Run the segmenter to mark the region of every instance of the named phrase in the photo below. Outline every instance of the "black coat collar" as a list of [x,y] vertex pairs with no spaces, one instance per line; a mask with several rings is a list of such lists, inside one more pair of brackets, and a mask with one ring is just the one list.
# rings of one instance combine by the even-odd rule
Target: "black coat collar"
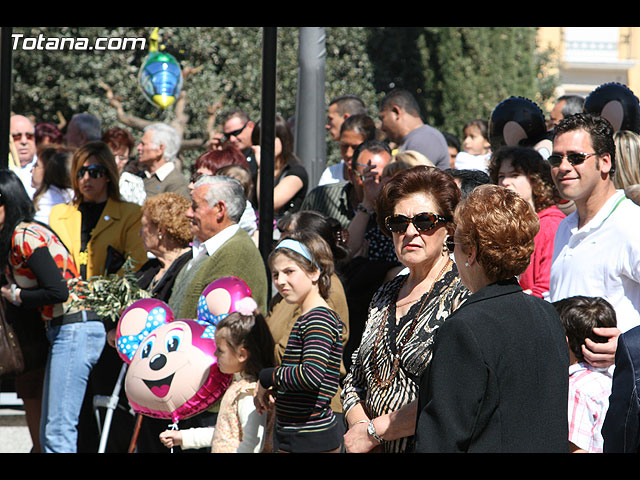
[[495,282],[488,285],[482,288],[476,292],[470,295],[464,303],[459,307],[461,308],[474,303],[485,300],[515,293],[522,292],[522,288],[519,284],[517,279],[515,277],[508,279]]

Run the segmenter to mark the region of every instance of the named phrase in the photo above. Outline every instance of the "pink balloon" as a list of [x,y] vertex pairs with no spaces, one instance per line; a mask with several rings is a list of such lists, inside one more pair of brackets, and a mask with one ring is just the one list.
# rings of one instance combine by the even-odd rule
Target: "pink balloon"
[[231,312],[238,311],[238,302],[251,297],[251,290],[247,284],[241,278],[230,276],[218,279],[210,283],[203,291],[201,295],[201,300],[205,298],[209,311],[214,315],[226,314]]
[[125,392],[134,411],[150,417],[170,419],[174,422],[191,417],[203,411],[220,399],[231,382],[231,375],[220,373],[215,354],[216,347],[214,339],[215,328],[219,320],[235,310],[250,315],[257,307],[247,284],[239,278],[230,276],[217,279],[205,288],[199,299],[197,319],[175,319],[171,308],[164,302],[151,298],[138,300],[125,310],[119,320],[116,332],[116,348],[119,355],[129,366],[125,378]]
[[125,379],[125,392],[135,412],[152,417],[170,419],[174,422],[191,417],[201,412],[221,398],[231,381],[231,376],[220,372],[215,354],[214,327],[191,319],[174,319],[171,310],[166,303],[153,299],[144,299],[136,301],[123,313],[117,326],[116,345],[119,354],[129,366]]

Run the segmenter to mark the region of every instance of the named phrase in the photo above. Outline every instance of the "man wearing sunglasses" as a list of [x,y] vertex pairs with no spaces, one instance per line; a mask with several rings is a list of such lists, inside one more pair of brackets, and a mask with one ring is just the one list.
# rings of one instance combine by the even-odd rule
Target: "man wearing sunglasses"
[[616,190],[612,181],[612,175],[615,169],[615,146],[611,124],[602,117],[582,113],[569,116],[560,121],[554,130],[553,151],[548,158],[553,179],[562,197],[574,201],[577,209],[561,222],[556,233],[550,280],[550,302],[577,295],[604,297],[616,310],[618,328],[594,329],[594,333],[608,338],[609,342],[596,344],[587,339],[584,359],[596,367],[607,367],[613,364],[618,334],[640,324],[640,222],[640,207],[625,197],[623,190]]
[[222,119],[222,132],[215,135],[211,143],[213,149],[220,149],[227,144],[231,144],[240,150],[247,160],[254,184],[258,181],[257,176],[257,166],[256,157],[253,146],[252,136],[255,124],[243,110],[235,108],[225,113]]
[[15,172],[21,180],[31,199],[35,191],[31,184],[32,169],[37,160],[35,138],[35,127],[31,121],[27,117],[20,115],[13,115],[10,119],[10,131],[17,154],[20,166],[15,168]]

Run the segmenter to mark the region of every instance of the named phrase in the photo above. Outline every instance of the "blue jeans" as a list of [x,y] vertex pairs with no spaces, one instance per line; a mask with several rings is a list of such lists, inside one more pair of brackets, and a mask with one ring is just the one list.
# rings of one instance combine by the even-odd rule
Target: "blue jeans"
[[40,434],[43,453],[75,453],[77,449],[77,425],[91,370],[99,359],[106,342],[106,331],[101,321],[84,321],[48,328],[47,335],[51,345],[45,373]]

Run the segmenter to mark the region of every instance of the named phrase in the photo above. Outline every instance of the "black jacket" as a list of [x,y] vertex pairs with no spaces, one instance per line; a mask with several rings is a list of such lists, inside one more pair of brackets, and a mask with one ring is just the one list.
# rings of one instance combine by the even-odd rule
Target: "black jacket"
[[615,359],[615,368],[613,377],[612,390],[609,400],[609,404],[602,430],[604,442],[603,453],[638,453],[640,449],[640,400],[638,390],[638,386],[640,382],[640,327],[635,327],[619,336]]
[[555,309],[546,301],[524,293],[516,280],[491,284],[470,296],[441,326],[435,338],[433,358],[420,380],[420,386],[415,451],[421,452],[569,452],[567,407],[569,354],[564,332]]

